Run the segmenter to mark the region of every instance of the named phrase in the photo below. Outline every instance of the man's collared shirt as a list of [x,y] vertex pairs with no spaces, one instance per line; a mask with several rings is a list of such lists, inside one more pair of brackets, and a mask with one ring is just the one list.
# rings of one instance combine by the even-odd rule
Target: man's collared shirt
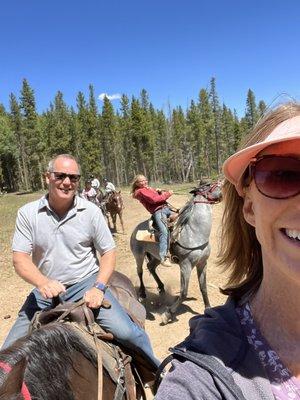
[[76,283],[98,271],[99,267],[99,262],[96,256],[96,251],[102,254],[116,247],[110,231],[100,209],[95,204],[76,196],[73,205],[62,219],[50,208],[47,195],[38,200],[27,204],[19,209],[16,224],[12,247],[13,251],[31,254],[33,262],[41,271],[44,275],[57,280],[64,284],[69,285]]

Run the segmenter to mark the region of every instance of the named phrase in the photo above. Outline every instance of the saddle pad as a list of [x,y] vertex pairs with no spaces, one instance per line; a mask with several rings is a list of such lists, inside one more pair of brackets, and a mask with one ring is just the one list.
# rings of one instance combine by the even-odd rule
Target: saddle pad
[[136,238],[138,241],[155,242],[153,243],[157,242],[157,240],[154,234],[149,232],[148,230],[138,230],[136,234]]

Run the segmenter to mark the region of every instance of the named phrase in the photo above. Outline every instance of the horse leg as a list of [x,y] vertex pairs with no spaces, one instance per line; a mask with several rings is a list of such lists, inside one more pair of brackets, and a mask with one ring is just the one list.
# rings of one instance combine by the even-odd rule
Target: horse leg
[[111,215],[112,219],[114,232],[117,232],[116,221],[117,215],[118,214],[114,213]]
[[140,284],[140,286],[138,290],[138,299],[141,303],[145,298],[146,300],[146,292],[143,280],[143,269],[144,253],[139,253],[135,255],[136,264],[137,268],[137,273],[139,278]]
[[208,296],[206,280],[206,272],[207,266],[206,261],[203,267],[201,265],[197,265],[197,273],[200,291],[201,292],[205,308],[211,307],[210,306],[210,304]]
[[106,211],[106,213],[107,223],[110,230],[111,230],[110,216],[109,218],[110,213]]
[[122,211],[120,211],[119,215],[118,213],[120,221],[122,229],[122,233],[124,234],[125,233],[123,220],[122,215]]
[[165,293],[164,285],[163,283],[160,279],[156,272],[156,267],[160,264],[160,260],[157,259],[149,254],[147,254],[148,260],[147,267],[151,275],[152,275],[156,282],[158,286],[158,291],[161,295],[161,293]]
[[192,265],[188,259],[187,257],[186,259],[180,262],[180,279],[181,283],[180,290],[180,294],[177,299],[172,306],[168,307],[167,307],[166,311],[162,314],[162,323],[163,325],[167,324],[170,320],[172,320],[178,308],[187,296],[188,288],[192,269]]

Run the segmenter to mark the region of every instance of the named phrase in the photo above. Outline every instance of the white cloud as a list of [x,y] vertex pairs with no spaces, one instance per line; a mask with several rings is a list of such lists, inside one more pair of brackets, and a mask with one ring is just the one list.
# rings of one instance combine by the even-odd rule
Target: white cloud
[[106,93],[101,93],[98,97],[99,100],[103,101],[106,96],[109,100],[116,100],[121,99],[121,94],[118,93],[110,95]]

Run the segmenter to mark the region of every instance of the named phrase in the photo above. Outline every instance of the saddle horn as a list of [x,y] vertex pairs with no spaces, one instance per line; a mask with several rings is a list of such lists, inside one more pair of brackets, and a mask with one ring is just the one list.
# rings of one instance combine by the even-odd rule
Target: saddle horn
[[51,309],[52,308],[54,308],[60,304],[63,304],[64,302],[58,294],[56,297],[55,295],[52,299]]

